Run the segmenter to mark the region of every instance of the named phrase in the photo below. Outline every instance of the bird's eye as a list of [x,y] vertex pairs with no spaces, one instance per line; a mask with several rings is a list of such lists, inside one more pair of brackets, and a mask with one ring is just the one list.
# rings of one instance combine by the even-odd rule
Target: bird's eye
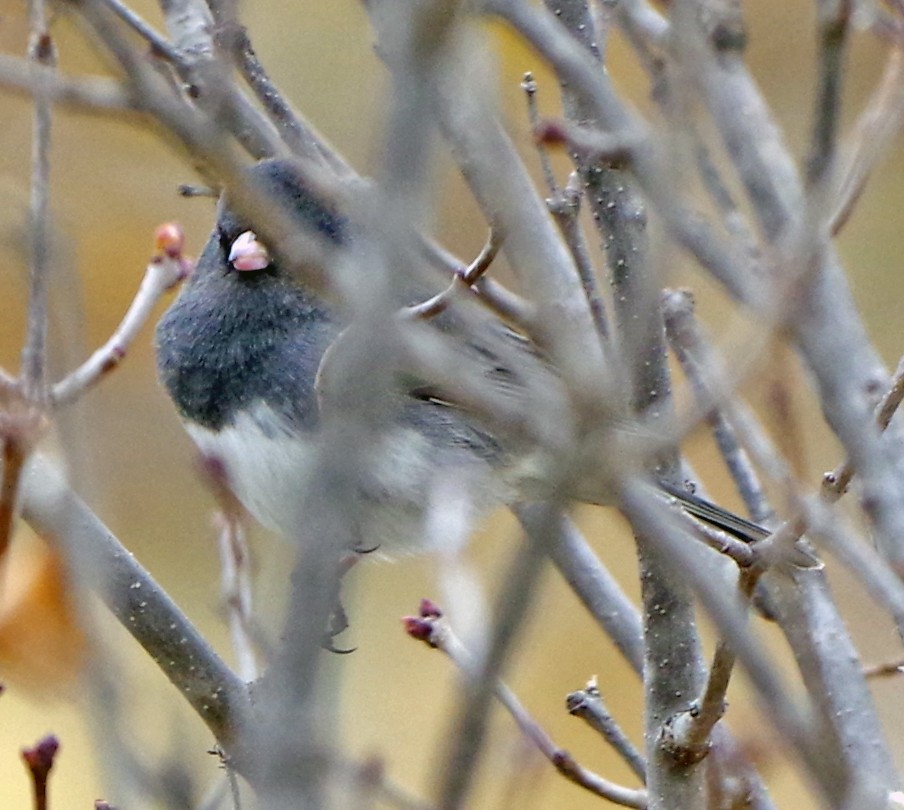
[[255,233],[249,230],[242,233],[235,239],[229,247],[228,260],[235,269],[241,271],[250,271],[267,269],[271,262],[269,254],[265,246],[257,238]]

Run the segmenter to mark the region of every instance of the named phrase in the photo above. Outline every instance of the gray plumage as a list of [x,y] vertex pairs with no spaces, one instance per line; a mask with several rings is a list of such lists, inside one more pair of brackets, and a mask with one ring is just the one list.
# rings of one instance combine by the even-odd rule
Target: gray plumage
[[[157,372],[199,449],[223,462],[230,485],[248,510],[263,523],[283,533],[291,533],[296,518],[295,503],[310,465],[310,449],[319,418],[315,379],[324,353],[341,330],[329,308],[279,267],[277,260],[261,270],[238,271],[228,261],[232,244],[249,226],[221,203],[217,223],[183,291],[158,324],[156,334]],[[463,413],[434,398],[426,387],[401,392],[395,421],[381,440],[376,461],[362,473],[357,506],[378,507],[365,514],[360,545],[416,545],[433,475],[441,467],[460,467],[463,475],[482,475],[502,461],[501,449],[491,435]],[[348,240],[348,223],[312,195],[288,163],[268,161],[257,165],[251,172],[308,227],[313,223],[320,233],[340,246]],[[483,487],[479,499],[486,507],[506,496],[502,487]]]

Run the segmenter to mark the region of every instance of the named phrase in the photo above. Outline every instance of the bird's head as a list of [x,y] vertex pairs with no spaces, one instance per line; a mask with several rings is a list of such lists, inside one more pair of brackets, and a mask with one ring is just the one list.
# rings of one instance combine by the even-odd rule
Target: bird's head
[[[296,164],[287,160],[265,160],[248,169],[248,178],[275,208],[298,222],[300,232],[306,231],[330,244],[338,246],[347,241],[348,222],[332,204],[317,196],[303,177]],[[238,213],[228,190],[221,199],[217,216],[216,234],[229,268],[241,273],[278,272],[279,263],[275,254],[258,234],[261,222],[266,222],[271,210],[247,211],[247,205],[243,207],[243,214]]]

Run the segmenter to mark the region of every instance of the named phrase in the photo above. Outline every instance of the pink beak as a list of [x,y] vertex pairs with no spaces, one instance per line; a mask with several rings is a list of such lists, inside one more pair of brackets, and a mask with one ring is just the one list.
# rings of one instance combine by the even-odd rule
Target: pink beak
[[250,271],[266,269],[270,264],[271,260],[268,252],[262,243],[258,241],[255,233],[251,231],[245,231],[237,237],[231,246],[228,259],[235,269],[241,271]]

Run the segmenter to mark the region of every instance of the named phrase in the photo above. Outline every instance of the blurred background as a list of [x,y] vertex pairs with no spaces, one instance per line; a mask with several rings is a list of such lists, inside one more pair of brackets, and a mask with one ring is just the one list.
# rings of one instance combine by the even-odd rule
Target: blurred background
[[[152,250],[153,228],[175,218],[186,228],[189,253],[202,247],[212,223],[212,203],[178,197],[177,185],[198,180],[189,161],[150,125],[62,111],[53,120],[53,207],[59,271],[54,288],[54,355],[58,370],[72,367],[111,334],[134,294]],[[230,661],[232,656],[219,601],[219,568],[210,517],[212,501],[195,474],[193,450],[155,379],[149,326],[119,370],[72,409],[61,424],[62,445],[79,492]],[[358,651],[331,661],[342,741],[351,755],[383,758],[389,778],[426,797],[439,770],[456,676],[448,660],[405,638],[398,618],[415,611],[421,596],[437,596],[436,560],[413,557],[358,566],[351,576],[350,629],[342,641]],[[73,639],[72,629],[39,615],[31,586],[42,546],[22,526],[0,599],[0,679],[8,688],[0,699],[0,807],[28,808],[30,787],[18,751],[52,731],[63,743],[50,785],[54,810],[92,807],[94,798],[114,798],[116,781],[99,716],[85,690],[66,676]],[[374,55],[367,21],[359,2],[298,0],[291,5],[245,0],[242,11],[257,52],[293,103],[365,174],[379,166],[388,77]],[[639,682],[552,570],[506,675],[521,699],[554,739],[589,767],[614,780],[632,783],[629,772],[594,735],[564,711],[564,697],[596,674],[608,705],[638,745],[642,744]],[[881,164],[839,243],[871,336],[891,366],[902,352],[904,150],[900,141]],[[113,674],[128,705],[129,737],[137,757],[183,766],[197,779],[197,797],[218,775],[210,735],[129,636],[99,609],[96,617],[112,661],[93,662]],[[760,0],[745,4],[750,32],[749,63],[797,155],[804,155],[813,103],[814,51],[811,5]],[[0,365],[16,371],[22,339],[26,264],[24,246],[31,130],[29,101],[0,89],[0,245]],[[472,807],[591,808],[602,804],[560,778],[521,741],[510,719],[496,709],[491,746]],[[825,431],[794,356],[779,347],[745,390],[769,423],[787,404],[783,425],[793,424],[794,461],[811,485],[841,457]],[[758,759],[780,806],[808,808],[792,765],[761,720],[740,676],[732,689],[728,723]],[[537,169],[519,83],[525,69],[536,73],[544,102],[554,109],[555,85],[534,56],[503,31],[491,27],[488,40],[498,52],[500,105],[532,171]],[[436,234],[460,257],[474,256],[487,235],[475,207],[445,161],[435,217]],[[866,662],[892,660],[900,654],[893,628],[842,572],[831,575]],[[577,514],[599,554],[633,596],[638,592],[632,541],[614,510],[582,509]],[[467,559],[490,601],[519,540],[512,519],[500,514],[475,539]],[[258,611],[266,627],[278,627],[290,550],[259,531],[254,537]],[[854,37],[845,92],[847,122],[860,110],[881,70],[886,47],[864,33]],[[685,266],[683,256],[665,256],[676,282],[694,287],[702,316],[721,340],[743,326],[710,283]],[[87,34],[62,12],[53,24],[63,72],[105,73]],[[645,78],[626,46],[614,40],[609,68],[618,86],[640,107],[652,112]],[[689,442],[689,453],[716,497],[737,507],[709,441],[701,434]],[[24,55],[28,36],[23,3],[5,3],[0,13],[0,47],[5,54]],[[900,684],[885,680],[874,685],[899,761],[904,765]],[[152,1],[132,5],[162,31],[162,21]],[[772,628],[762,628],[783,658],[782,641]]]

